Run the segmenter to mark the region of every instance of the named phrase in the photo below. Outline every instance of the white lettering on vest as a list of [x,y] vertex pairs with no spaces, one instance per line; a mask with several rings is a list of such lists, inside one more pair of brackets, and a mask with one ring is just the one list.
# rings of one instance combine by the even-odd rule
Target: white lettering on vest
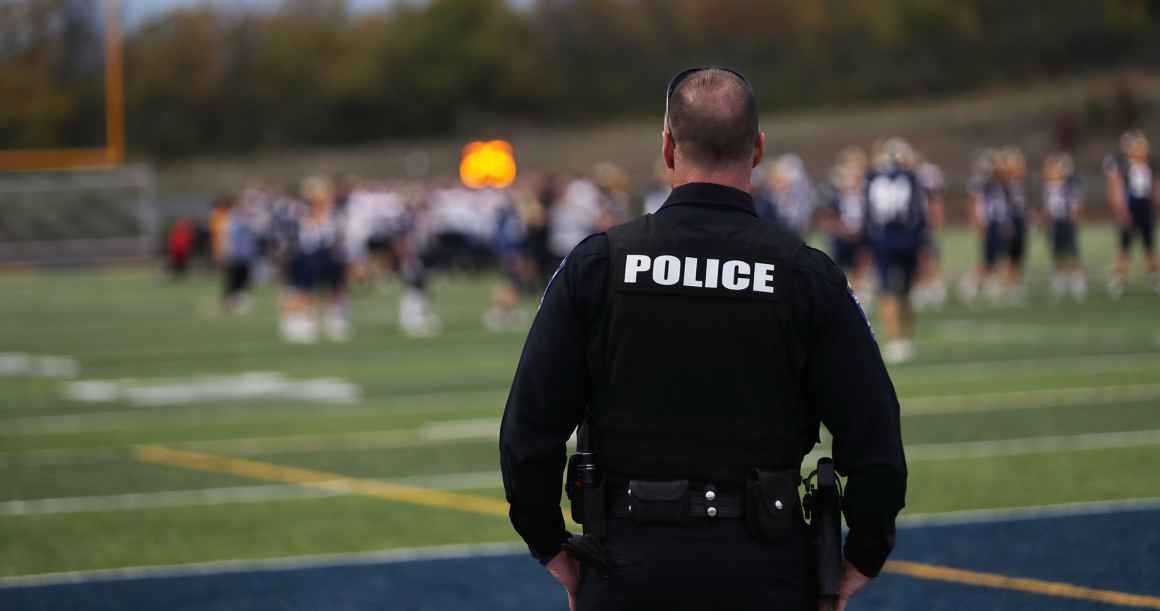
[[722,286],[727,289],[737,291],[745,290],[750,288],[750,265],[744,261],[730,260],[723,265],[722,272]]
[[699,280],[696,277],[698,269],[698,260],[693,257],[685,257],[684,264],[683,285],[689,287],[694,287],[699,288],[703,287],[703,283]]
[[[628,254],[625,260],[624,283],[637,284],[641,273],[651,273],[651,280],[659,286],[673,286],[679,284],[685,287],[710,289],[723,288],[733,291],[749,291],[770,294],[775,292],[773,284],[775,265],[769,263],[728,260],[723,262],[719,259],[711,258],[702,260],[695,257],[678,257],[671,255],[662,255],[655,258],[646,255]],[[700,276],[700,270],[704,268],[704,276]]]
[[655,283],[664,286],[671,286],[676,284],[680,279],[681,267],[680,262],[675,256],[667,255],[663,255],[656,258],[652,275]]
[[636,283],[637,273],[647,271],[651,265],[651,258],[644,255],[629,254],[626,259],[624,283],[632,284]]
[[774,265],[765,263],[754,263],[754,283],[753,290],[756,292],[769,293],[773,293],[774,289],[772,285]]
[[704,284],[706,288],[718,288],[718,280],[720,260],[711,258],[706,260],[706,271]]

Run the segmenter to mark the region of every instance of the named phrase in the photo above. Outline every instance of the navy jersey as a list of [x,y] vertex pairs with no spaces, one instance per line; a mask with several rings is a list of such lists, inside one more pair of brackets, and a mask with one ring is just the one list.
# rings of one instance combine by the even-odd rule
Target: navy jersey
[[1107,157],[1104,164],[1105,171],[1118,170],[1123,185],[1126,202],[1130,207],[1149,207],[1153,204],[1154,183],[1156,172],[1155,163],[1150,159],[1146,162],[1132,161],[1122,154]]
[[849,189],[840,189],[832,184],[827,183],[818,188],[828,206],[838,219],[843,233],[847,235],[860,235],[863,230],[866,211],[866,202],[863,190]]
[[1071,221],[1075,213],[1081,206],[1083,194],[1082,182],[1078,176],[1072,174],[1059,181],[1045,181],[1043,187],[1043,204],[1045,212],[1052,221]]
[[890,170],[873,170],[866,176],[864,197],[866,206],[865,223],[866,231],[872,238],[879,239],[890,237],[899,238],[910,236],[917,239],[926,228],[925,196],[916,175],[910,171],[899,169]]
[[1026,190],[1024,181],[1022,179],[1015,181],[1010,181],[1005,184],[1006,196],[1009,207],[1009,213],[1013,219],[1018,220],[1025,218],[1026,208]]
[[981,209],[976,211],[986,224],[1003,224],[1009,222],[1013,216],[1007,190],[1000,181],[993,177],[976,176],[968,183],[968,190],[971,195],[978,198],[978,205]]

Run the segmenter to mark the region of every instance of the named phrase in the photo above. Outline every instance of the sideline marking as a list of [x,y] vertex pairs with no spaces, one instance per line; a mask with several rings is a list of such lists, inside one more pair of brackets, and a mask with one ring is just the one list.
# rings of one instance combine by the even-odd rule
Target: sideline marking
[[[1141,384],[1065,387],[977,393],[914,395],[900,398],[902,417],[960,414],[1064,407],[1077,405],[1124,404],[1160,399],[1160,384]],[[141,429],[149,427],[188,427],[249,422],[254,420],[254,412],[231,405],[217,408],[230,410],[217,417],[207,417],[204,411],[173,414],[133,407],[109,411],[0,418],[5,431],[28,434],[83,433]],[[498,423],[489,428],[486,418],[463,422],[467,425],[461,430],[446,430],[441,437],[433,430],[431,437],[454,440],[498,431]],[[327,409],[331,415],[358,415],[383,413],[372,406],[348,406]],[[424,408],[412,410],[388,410],[393,414],[440,411]],[[294,409],[290,404],[269,409]],[[295,435],[301,438],[315,437],[311,435]],[[437,421],[429,424],[437,427]]]
[[184,378],[87,380],[76,380],[65,385],[63,391],[64,399],[86,403],[125,402],[134,407],[158,407],[215,402],[235,402],[241,400],[273,400],[330,403],[358,403],[361,399],[361,387],[347,380],[333,377],[305,379],[292,379],[279,372],[254,371],[227,375],[201,375]]
[[[1156,364],[1155,359],[1160,359],[1160,352],[1138,352],[1132,353],[1114,352],[1105,354],[1067,355],[1050,357],[1026,357],[1003,359],[983,359],[937,363],[907,363],[895,365],[890,371],[892,376],[899,374],[914,375],[924,379],[931,375],[950,374],[946,379],[957,381],[970,379],[989,380],[995,374],[994,369],[1000,369],[1002,374],[1030,371],[1040,373],[1046,371],[1057,372],[1059,366],[1072,366],[1085,372],[1089,371],[1093,365],[1102,368],[1116,368],[1121,365],[1128,364],[1138,365],[1148,360],[1152,366]],[[1053,368],[1045,368],[1045,365],[1053,365]]]
[[1108,449],[1160,445],[1160,429],[1148,430],[1033,437],[977,441],[912,445],[906,448],[907,457],[918,461],[981,458],[1081,450]]
[[21,576],[0,577],[0,589],[54,586],[85,583],[143,579],[177,578],[242,573],[360,566],[379,564],[393,564],[406,562],[504,556],[526,554],[528,548],[521,542],[502,542],[504,543],[457,544],[349,553],[304,555],[244,560],[227,560],[171,565],[155,565],[47,573]]
[[372,480],[354,478],[332,473],[244,459],[225,457],[202,453],[178,450],[156,445],[134,447],[134,458],[140,462],[162,464],[196,470],[225,473],[253,479],[295,484],[325,490],[365,495],[390,501],[457,510],[491,516],[508,517],[508,502],[502,500]]
[[[0,589],[56,586],[81,583],[144,579],[193,577],[223,574],[352,566],[431,560],[518,555],[526,551],[520,542],[437,546],[345,554],[311,555],[252,560],[232,560],[167,566],[161,565],[62,572],[20,576],[0,577]],[[1130,607],[1160,609],[1160,598],[1122,592],[1089,588],[1065,583],[1013,577],[908,561],[887,561],[883,571],[920,579],[1018,591],[1062,598],[1085,600]],[[1142,499],[1141,502],[1152,502],[1160,499]]]
[[[116,511],[130,511],[153,508],[172,507],[214,506],[228,504],[272,502],[322,498],[347,495],[344,491],[302,487],[296,484],[270,484],[254,486],[241,486],[101,495],[23,499],[0,501],[0,514],[13,516]],[[474,490],[499,487],[501,482],[499,471],[472,472],[410,476],[376,481],[441,490]]]
[[[498,435],[498,420],[447,421],[447,427],[431,424],[409,429],[389,429],[349,433],[332,433],[177,442],[171,445],[183,450],[224,452],[236,455],[265,455],[307,452],[382,450],[438,446],[444,444],[469,443],[496,439]],[[908,461],[922,461],[999,457],[1081,450],[1112,449],[1160,445],[1160,429],[968,441],[913,444],[906,447]],[[101,446],[88,449],[52,449],[0,452],[0,467],[53,467],[79,464],[118,463],[128,459],[127,448],[116,446]],[[831,451],[824,437],[823,444],[811,451],[804,462],[812,462]]]
[[343,495],[347,493],[283,484],[272,484],[255,486],[245,486],[104,495],[31,499],[19,499],[0,502],[0,515],[18,516],[111,511],[124,511],[165,507],[208,506],[241,503],[251,503],[320,498]]
[[984,523],[1031,521],[1035,520],[1139,511],[1153,511],[1160,510],[1160,497],[1146,497],[1114,500],[1085,501],[1053,504],[991,508],[910,514],[898,516],[897,525],[898,529],[964,525]]
[[1075,387],[1059,387],[1047,389],[1020,390],[935,396],[920,396],[902,400],[902,416],[918,416],[1036,409],[1082,405],[1130,403],[1160,399],[1160,384],[1128,384],[1118,385]]
[[886,563],[883,571],[926,580],[939,581],[989,588],[1018,591],[1055,597],[1091,601],[1115,605],[1141,608],[1160,609],[1160,598],[1151,596],[1090,588],[1066,583],[1016,577],[900,560],[893,560]]

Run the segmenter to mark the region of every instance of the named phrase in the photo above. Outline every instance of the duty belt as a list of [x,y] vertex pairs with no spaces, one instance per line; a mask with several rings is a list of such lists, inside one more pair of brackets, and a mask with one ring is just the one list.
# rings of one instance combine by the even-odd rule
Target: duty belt
[[631,518],[641,523],[666,523],[677,524],[687,518],[712,519],[735,519],[744,516],[744,494],[720,491],[712,484],[692,486],[688,480],[667,480],[663,481],[631,480],[626,487],[608,491],[611,498],[609,513],[613,518]]

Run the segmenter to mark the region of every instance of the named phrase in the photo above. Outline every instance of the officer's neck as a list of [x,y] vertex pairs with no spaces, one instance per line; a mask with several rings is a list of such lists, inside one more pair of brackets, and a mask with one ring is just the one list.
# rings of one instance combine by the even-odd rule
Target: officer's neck
[[743,191],[749,191],[751,178],[751,170],[744,165],[738,165],[719,168],[702,168],[690,165],[677,164],[673,171],[673,188],[690,183],[709,183],[727,186]]

